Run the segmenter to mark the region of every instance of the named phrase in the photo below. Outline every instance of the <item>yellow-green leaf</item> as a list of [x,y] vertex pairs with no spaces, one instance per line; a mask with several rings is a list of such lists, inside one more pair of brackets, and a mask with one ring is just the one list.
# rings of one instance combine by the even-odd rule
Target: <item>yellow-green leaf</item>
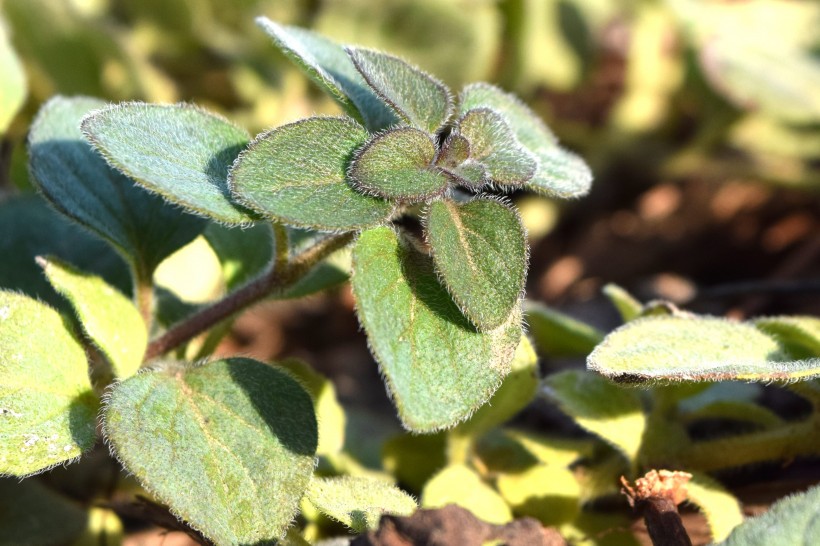
[[356,532],[361,532],[378,527],[379,521],[383,514],[410,516],[417,507],[415,500],[409,495],[390,483],[370,478],[343,476],[341,477],[325,478],[315,477],[311,482],[306,494],[311,503],[322,513],[344,524]]

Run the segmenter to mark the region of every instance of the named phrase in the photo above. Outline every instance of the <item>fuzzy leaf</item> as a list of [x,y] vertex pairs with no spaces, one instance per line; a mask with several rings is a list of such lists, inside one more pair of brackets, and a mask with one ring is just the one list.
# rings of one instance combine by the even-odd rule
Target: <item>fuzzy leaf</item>
[[165,105],[133,102],[108,106],[87,116],[82,123],[82,131],[97,150],[115,167],[138,182],[142,186],[195,213],[228,224],[242,224],[252,222],[254,217],[232,201],[227,184],[227,175],[232,162],[249,141],[248,133],[220,116],[187,104]]
[[104,414],[107,436],[118,458],[152,494],[170,506],[174,512],[218,544],[272,544],[283,535],[310,480],[317,443],[317,425],[310,396],[290,375],[278,368],[245,358],[231,358],[197,366],[173,362],[164,363],[158,369],[133,376],[113,388]]
[[23,104],[26,94],[26,77],[21,63],[13,48],[2,19],[0,17],[0,134],[4,133],[19,109]]
[[579,157],[558,146],[556,138],[536,113],[514,96],[486,83],[477,83],[466,86],[462,93],[460,109],[462,115],[475,108],[490,108],[502,114],[521,144],[537,158],[538,166],[533,176],[526,184],[528,189],[546,195],[566,198],[582,196],[588,192],[592,181],[592,174],[585,162]]
[[488,333],[477,332],[464,317],[439,282],[434,272],[432,261],[407,240],[400,240],[392,228],[382,227],[362,232],[353,253],[353,290],[357,301],[359,317],[405,426],[414,431],[431,431],[451,426],[464,419],[488,400],[507,374],[521,335],[521,316],[519,308],[515,308],[504,325]]
[[41,303],[17,293],[0,291],[0,474],[25,476],[71,460],[92,447],[96,438],[95,426],[99,400],[93,392],[88,375],[88,366],[84,350],[57,312]]
[[85,332],[106,357],[111,364],[115,377],[125,378],[133,374],[139,369],[148,342],[148,333],[144,322],[138,311],[132,302],[98,276],[80,271],[71,266],[52,257],[38,260],[51,284],[56,290],[70,301]]
[[349,175],[355,185],[360,191],[387,199],[402,201],[416,201],[435,196],[445,191],[449,181],[445,175],[429,168],[436,154],[436,147],[431,137],[425,132],[409,127],[400,127],[376,135],[358,152],[350,168]]
[[81,534],[86,527],[88,515],[80,506],[55,492],[36,480],[31,479],[22,481],[12,478],[0,478],[0,546],[42,545],[47,546],[69,544]]
[[[80,97],[70,98],[57,96],[43,106],[33,123],[29,137],[30,169],[35,183],[46,198],[58,211],[87,228],[113,245],[141,275],[148,277],[162,260],[197,236],[205,226],[204,220],[183,213],[160,198],[134,185],[132,181],[108,166],[83,137],[79,123],[88,112],[106,106],[101,100]],[[135,135],[128,128],[123,143],[132,154]]]
[[532,178],[536,171],[538,164],[535,156],[521,145],[503,116],[496,111],[486,108],[469,110],[457,121],[457,131],[470,142],[470,158],[482,164],[487,170],[487,174],[492,181],[503,186],[520,186]]
[[417,507],[414,499],[393,485],[376,479],[360,477],[343,476],[330,478],[314,478],[311,482],[306,494],[311,503],[322,513],[342,523],[358,533],[378,527],[380,518],[384,514],[407,516],[411,515]]
[[412,126],[431,133],[436,132],[450,117],[453,107],[450,91],[442,82],[399,58],[374,50],[352,47],[345,48],[356,68],[379,98],[392,109],[399,118]]
[[537,519],[546,526],[555,526],[572,521],[580,511],[579,497],[580,493],[578,482],[570,469],[553,464],[540,464],[521,473],[509,474],[501,474],[496,483],[499,493],[512,508],[516,516],[529,516]]
[[529,326],[531,334],[538,348],[545,354],[553,357],[574,356],[587,356],[604,337],[603,333],[596,328],[536,302],[527,301],[525,306],[526,316],[526,322]]
[[461,135],[452,132],[445,140],[441,147],[435,160],[435,163],[442,168],[451,169],[456,168],[469,158],[470,154],[470,144],[468,140]]
[[353,154],[369,138],[366,130],[348,118],[314,117],[279,127],[256,137],[249,147],[237,159],[230,173],[231,190],[237,199],[258,212],[288,225],[325,230],[352,230],[381,223],[387,219],[394,209],[389,202],[357,192],[346,181],[347,168]]
[[343,47],[319,34],[300,28],[278,24],[265,17],[259,17],[255,21],[273,40],[277,47],[309,77],[342,106],[347,113],[363,123],[371,131],[377,131],[395,125],[398,120],[391,108],[378,97],[362,77],[345,51]]
[[729,380],[764,381],[805,379],[820,375],[820,359],[789,361],[777,341],[750,325],[712,317],[661,316],[644,317],[630,322],[610,333],[588,358],[587,367],[615,380],[631,382],[654,381],[678,381]]
[[479,518],[490,523],[499,524],[504,524],[512,520],[512,515],[509,508],[503,498],[488,485],[482,481],[479,475],[471,469],[462,465],[450,465],[440,471],[428,481],[422,494],[421,506],[425,508],[438,508],[453,503],[463,507],[467,509]]
[[767,512],[761,515],[747,520],[733,530],[727,539],[715,546],[813,546],[820,535],[820,486],[815,486],[804,492],[786,497],[773,504]]
[[755,327],[778,340],[791,357],[797,359],[820,357],[820,318],[808,316],[781,316],[760,318],[753,321]]
[[543,380],[543,392],[546,397],[558,405],[561,410],[574,419],[577,424],[611,444],[623,453],[630,462],[634,462],[640,449],[646,425],[646,419],[642,409],[639,393],[613,384],[598,375],[578,370],[567,370],[549,376]]
[[623,288],[613,283],[609,283],[603,287],[602,292],[610,301],[617,310],[622,318],[623,322],[628,322],[637,318],[642,314],[644,307],[639,301]]
[[736,498],[715,480],[704,474],[694,474],[692,478],[686,485],[688,501],[696,505],[706,517],[712,536],[713,541],[725,540],[732,530],[742,523],[744,519],[740,504]]
[[447,200],[436,201],[430,206],[426,221],[426,231],[436,269],[453,298],[473,324],[481,331],[491,331],[507,321],[514,309],[519,307],[527,271],[527,247],[526,234],[517,213],[507,205],[491,199],[475,199],[464,205]]

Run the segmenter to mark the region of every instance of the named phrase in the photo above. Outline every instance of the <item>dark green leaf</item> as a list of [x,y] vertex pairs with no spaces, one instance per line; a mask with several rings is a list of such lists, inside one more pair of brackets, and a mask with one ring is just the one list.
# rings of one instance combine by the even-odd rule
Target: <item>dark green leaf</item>
[[492,332],[480,333],[466,320],[437,279],[431,259],[419,251],[411,241],[401,240],[391,228],[381,227],[362,232],[353,253],[353,288],[360,318],[405,426],[416,431],[431,431],[449,427],[464,419],[489,399],[507,373],[521,334],[520,308],[515,308],[506,323]]
[[378,527],[380,518],[384,514],[407,516],[411,515],[417,507],[414,499],[390,483],[363,477],[342,476],[331,478],[321,478],[317,477],[312,480],[307,492],[307,498],[319,511],[349,527],[356,532],[361,532]]
[[539,349],[546,355],[553,357],[576,356],[587,356],[604,337],[604,333],[589,325],[541,304],[528,301],[525,306],[526,320],[534,340]]
[[346,112],[360,121],[371,131],[377,131],[393,125],[398,121],[390,108],[374,93],[356,69],[350,58],[340,45],[316,33],[296,27],[280,25],[264,17],[258,17],[256,22],[274,41],[277,47],[327,93],[340,103]]
[[99,400],[92,390],[88,374],[88,363],[83,349],[57,312],[41,303],[17,293],[0,291],[0,474],[25,476],[74,459],[93,446],[96,438],[95,426]]
[[520,186],[532,178],[538,167],[537,159],[533,154],[522,146],[502,115],[488,108],[479,108],[468,111],[457,122],[457,131],[470,142],[470,158],[486,167],[488,177],[501,186]]
[[271,225],[264,222],[260,222],[248,227],[230,227],[217,224],[209,224],[203,235],[221,263],[226,289],[231,290],[240,286],[263,272],[273,258],[274,245]]
[[381,100],[391,107],[397,116],[406,123],[430,133],[436,132],[449,118],[452,112],[453,106],[450,92],[444,84],[428,74],[398,58],[378,51],[362,48],[348,47],[346,49],[356,68]]
[[426,199],[444,192],[449,182],[445,175],[429,168],[435,157],[436,151],[435,143],[428,133],[409,127],[400,127],[376,135],[357,153],[348,173],[354,185],[362,192],[388,199],[403,201],[413,201]]
[[475,108],[490,108],[502,114],[523,146],[535,155],[538,163],[537,170],[527,184],[527,188],[542,194],[566,198],[582,196],[588,192],[592,181],[592,173],[582,159],[558,146],[557,140],[538,115],[518,99],[496,87],[485,83],[475,83],[468,86],[462,91],[460,109],[462,115]]
[[426,231],[436,269],[453,298],[473,324],[481,331],[491,331],[507,321],[514,309],[519,307],[527,270],[527,244],[525,231],[516,212],[507,205],[491,199],[475,199],[468,203],[460,205],[448,200],[435,201],[429,208],[426,223]]
[[230,173],[231,190],[238,200],[262,214],[292,226],[329,230],[352,230],[381,223],[391,215],[394,207],[389,202],[357,192],[346,181],[347,168],[355,150],[365,143],[369,135],[365,129],[348,118],[314,117],[279,127],[258,136],[237,159]]
[[[131,180],[109,167],[84,139],[80,129],[80,122],[87,113],[105,105],[101,100],[86,98],[69,98],[57,96],[42,107],[33,124],[29,136],[30,168],[34,181],[44,196],[58,211],[87,228],[113,245],[129,262],[139,275],[148,278],[162,260],[197,236],[205,226],[204,220],[183,213],[160,198],[134,185]],[[130,151],[135,143],[133,133],[123,138]]]
[[227,175],[231,164],[250,139],[248,133],[221,117],[194,106],[185,104],[165,105],[133,102],[108,106],[87,116],[82,123],[82,130],[86,137],[110,164],[135,180],[142,186],[195,213],[228,224],[243,224],[252,222],[255,218],[232,201],[227,184]]
[[116,385],[112,391],[105,412],[106,433],[117,456],[148,490],[171,507],[173,511],[218,544],[272,544],[284,534],[309,483],[317,444],[317,425],[310,396],[291,376],[278,368],[245,358],[233,358],[200,365],[166,362],[156,370],[136,375]]
[[0,478],[0,546],[55,546],[69,544],[81,534],[86,527],[88,516],[86,512],[77,505],[66,498],[47,488],[36,480],[31,479],[20,481],[13,478]]

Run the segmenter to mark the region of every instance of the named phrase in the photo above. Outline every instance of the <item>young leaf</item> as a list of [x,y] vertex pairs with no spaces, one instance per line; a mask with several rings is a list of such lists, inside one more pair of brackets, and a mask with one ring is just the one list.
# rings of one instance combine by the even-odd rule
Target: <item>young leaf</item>
[[521,336],[521,310],[516,306],[505,324],[488,333],[477,332],[464,317],[437,280],[431,260],[407,240],[401,240],[391,228],[381,227],[362,232],[353,252],[353,289],[358,305],[358,314],[405,426],[414,431],[433,431],[451,426],[464,419],[489,399],[509,370],[511,361]]
[[92,447],[96,439],[95,426],[99,402],[91,387],[85,353],[78,341],[66,327],[61,316],[57,312],[41,303],[17,293],[0,291],[0,474],[25,476],[73,459]]
[[445,175],[429,168],[435,157],[437,147],[428,133],[409,127],[399,127],[377,135],[356,153],[348,174],[359,191],[388,199],[403,201],[416,201],[435,196],[445,191],[449,182]]
[[398,120],[393,112],[373,91],[357,70],[342,46],[316,33],[296,27],[280,25],[264,17],[259,17],[255,21],[273,40],[279,49],[317,84],[340,104],[348,114],[360,121],[371,131],[378,131],[396,124]]
[[473,470],[463,465],[452,465],[446,467],[437,473],[426,485],[422,495],[421,506],[425,508],[438,508],[453,503],[466,508],[479,518],[490,523],[499,524],[504,524],[512,520],[512,514],[504,499],[489,486],[481,480],[480,476]]
[[646,317],[630,322],[610,333],[588,358],[587,367],[615,380],[630,382],[655,381],[665,382],[686,380],[705,381],[729,380],[766,381],[804,379],[820,375],[820,359],[789,361],[777,341],[750,325],[712,317],[667,316]]
[[457,131],[470,142],[470,158],[482,164],[487,169],[487,174],[491,180],[502,186],[520,186],[532,178],[538,167],[538,161],[532,153],[522,146],[501,114],[488,108],[481,108],[468,111],[457,121]]
[[448,200],[435,201],[430,207],[426,219],[426,231],[436,269],[453,298],[473,324],[481,331],[491,331],[505,323],[514,309],[519,307],[527,271],[527,247],[526,234],[517,213],[510,207],[495,200],[478,198],[462,205]]
[[85,530],[88,515],[80,506],[52,490],[36,480],[30,479],[21,481],[13,478],[0,478],[0,545],[5,546],[71,544]]
[[232,162],[249,141],[249,133],[219,116],[187,104],[165,105],[133,102],[112,105],[90,114],[82,121],[82,131],[86,137],[110,164],[135,180],[142,186],[195,213],[228,224],[244,224],[254,221],[254,217],[232,201],[227,185],[227,175]]
[[311,482],[306,494],[311,503],[322,513],[342,523],[358,533],[378,527],[379,521],[383,514],[410,516],[418,508],[414,499],[393,485],[371,478],[342,476],[331,478],[315,477]]
[[530,332],[538,348],[545,354],[553,357],[574,356],[586,356],[603,340],[604,334],[596,328],[536,302],[527,301],[525,306],[526,322],[530,328]]
[[378,51],[362,48],[348,47],[346,49],[356,68],[381,100],[389,106],[401,120],[412,126],[434,134],[450,117],[453,107],[450,91],[443,83],[428,74],[398,58]]
[[773,504],[766,513],[750,519],[739,525],[733,530],[727,539],[715,546],[810,546],[820,534],[820,486],[815,486],[804,492],[784,498]]
[[[160,198],[134,185],[132,181],[109,167],[101,157],[88,145],[80,130],[80,122],[88,112],[106,106],[101,100],[80,97],[70,98],[57,96],[43,106],[34,121],[29,136],[30,170],[34,181],[44,196],[58,211],[87,228],[113,245],[142,276],[148,277],[162,260],[197,236],[205,226],[204,220],[180,212]],[[123,139],[129,153],[134,153],[134,133],[129,129]]]
[[592,173],[582,159],[558,146],[557,140],[553,134],[533,111],[514,96],[486,83],[477,83],[466,86],[461,95],[460,113],[464,114],[474,108],[490,108],[502,114],[521,144],[537,158],[538,166],[536,172],[526,184],[527,188],[545,195],[565,198],[582,196],[588,192],[592,181]]
[[452,169],[457,167],[469,158],[470,154],[470,142],[464,137],[456,133],[451,133],[445,140],[435,159],[436,165],[446,169]]
[[138,311],[131,301],[109,285],[100,277],[79,271],[71,266],[54,258],[50,257],[38,260],[51,284],[56,290],[70,301],[86,334],[100,349],[111,364],[115,377],[125,378],[133,374],[139,369],[148,342],[148,333],[144,322]]
[[5,27],[4,22],[0,17],[0,134],[4,133],[24,101],[26,93],[26,77],[21,63],[13,48]]
[[310,396],[290,375],[278,368],[245,358],[233,358],[200,365],[168,362],[155,370],[139,374],[119,383],[112,389],[105,411],[105,426],[108,439],[121,462],[158,498],[169,505],[173,511],[218,544],[272,543],[284,533],[310,480],[317,443],[317,425]]
[[820,318],[808,316],[782,316],[760,318],[753,321],[755,327],[778,340],[791,357],[797,359],[820,357]]
[[639,317],[643,311],[644,306],[635,298],[631,294],[621,287],[613,283],[609,283],[603,287],[602,292],[616,308],[621,316],[623,322],[628,322]]
[[496,484],[499,493],[512,508],[516,516],[529,516],[537,519],[546,526],[555,526],[572,521],[580,511],[579,497],[580,493],[579,482],[568,468],[552,464],[540,464],[523,472],[514,474],[506,473],[500,475]]
[[712,536],[713,541],[725,540],[732,530],[743,522],[743,514],[740,504],[736,498],[715,480],[704,474],[695,473],[686,486],[688,501],[696,505],[706,517]]
[[646,418],[643,412],[640,397],[636,391],[620,387],[595,374],[577,370],[567,370],[549,376],[543,380],[543,392],[546,397],[556,403],[561,410],[575,420],[580,426],[598,436],[621,451],[631,463],[636,461],[646,426]]
[[262,214],[289,225],[324,230],[353,230],[382,223],[392,214],[393,206],[389,202],[357,192],[346,181],[347,168],[353,153],[369,138],[366,130],[348,118],[314,117],[285,125],[259,135],[237,159],[230,173],[231,190],[237,199]]

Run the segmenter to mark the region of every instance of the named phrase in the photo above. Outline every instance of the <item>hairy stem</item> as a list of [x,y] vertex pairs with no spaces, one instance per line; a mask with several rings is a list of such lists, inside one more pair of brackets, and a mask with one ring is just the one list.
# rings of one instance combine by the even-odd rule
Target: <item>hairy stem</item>
[[159,337],[151,341],[147,349],[144,362],[151,360],[187,342],[222,321],[266,297],[282,292],[297,282],[322,260],[337,250],[341,249],[353,240],[354,233],[345,233],[325,238],[277,268],[278,258],[274,261],[274,265],[268,272],[192,315],[172,327]]
[[273,270],[280,270],[287,266],[289,258],[289,240],[287,228],[282,224],[275,221],[272,225],[274,238],[274,255]]

